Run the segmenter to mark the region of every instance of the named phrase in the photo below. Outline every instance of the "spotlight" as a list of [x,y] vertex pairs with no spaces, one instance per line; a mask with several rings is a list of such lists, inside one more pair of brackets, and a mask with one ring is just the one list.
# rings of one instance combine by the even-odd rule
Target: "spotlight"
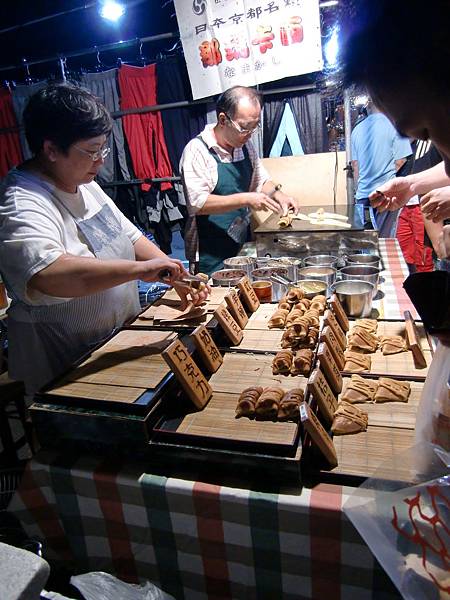
[[99,11],[102,18],[114,22],[118,21],[122,17],[125,12],[125,8],[123,4],[118,3],[113,0],[107,0],[101,4],[100,11]]
[[369,99],[367,95],[359,95],[353,98],[353,105],[356,107],[363,107],[367,105]]
[[336,25],[332,30],[329,38],[325,45],[324,50],[326,61],[328,67],[335,67],[337,63],[339,48],[338,32],[338,28]]

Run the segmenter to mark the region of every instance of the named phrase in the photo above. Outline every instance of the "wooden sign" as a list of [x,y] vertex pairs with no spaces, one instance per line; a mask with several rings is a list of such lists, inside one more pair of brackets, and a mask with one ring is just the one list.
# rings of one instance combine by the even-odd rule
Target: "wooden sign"
[[174,373],[186,393],[198,409],[203,409],[212,396],[212,388],[190,355],[188,350],[180,340],[176,340],[162,352],[162,356]]
[[231,289],[225,298],[229,311],[242,330],[247,325],[248,321],[248,317],[237,292],[235,289]]
[[339,344],[343,351],[346,349],[347,345],[346,335],[337,321],[333,313],[329,308],[324,315],[324,326],[329,326],[333,332],[334,335],[339,343]]
[[255,312],[260,305],[260,302],[247,276],[245,276],[238,282],[237,286],[241,293],[242,297],[250,312]]
[[305,429],[309,434],[313,443],[318,447],[329,464],[331,468],[337,467],[338,463],[336,450],[332,441],[314,413],[304,401],[300,406],[300,419]]
[[412,352],[414,363],[417,368],[426,368],[427,364],[426,360],[421,344],[418,332],[416,327],[415,322],[411,314],[407,309],[404,313],[406,332],[406,339],[409,350]]
[[340,371],[327,344],[323,342],[319,346],[317,355],[322,369],[334,393],[337,395],[341,392],[343,383]]
[[341,327],[344,332],[349,332],[349,322],[346,314],[336,294],[332,294],[330,301],[330,304],[334,314]]
[[237,345],[241,342],[243,337],[243,333],[241,329],[225,306],[223,304],[218,307],[214,313],[214,316],[217,320],[223,329],[226,335],[233,345]]
[[223,358],[220,352],[206,327],[204,325],[200,325],[191,334],[193,338],[195,345],[207,368],[210,373],[216,372],[223,362]]
[[326,325],[322,331],[320,337],[320,341],[326,343],[333,356],[334,359],[339,370],[342,371],[344,367],[345,363],[345,358],[344,353],[331,327]]
[[307,386],[317,403],[321,414],[330,426],[334,418],[334,413],[337,407],[337,399],[320,368],[316,368],[312,373],[308,381]]

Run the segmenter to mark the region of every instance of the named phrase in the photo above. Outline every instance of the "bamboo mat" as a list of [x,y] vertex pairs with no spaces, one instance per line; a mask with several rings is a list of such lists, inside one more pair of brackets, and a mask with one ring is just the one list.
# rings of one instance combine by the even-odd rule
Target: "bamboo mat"
[[291,447],[296,439],[298,424],[291,422],[258,421],[243,417],[235,419],[235,411],[239,395],[237,394],[215,392],[206,407],[201,411],[186,415],[176,430],[177,434],[230,440],[240,442],[250,442],[261,443],[268,446],[274,444]]
[[[417,410],[422,392],[424,383],[412,381],[410,382],[411,388],[411,392],[407,403],[399,402],[373,403],[359,403],[354,405],[369,415],[369,427],[379,427],[407,429],[413,430],[415,425]],[[343,392],[345,390],[350,378],[343,378]],[[354,434],[358,436],[363,434]],[[334,438],[336,440],[338,436]]]
[[274,376],[272,373],[272,366],[273,355],[239,354],[225,353],[223,363],[217,372],[213,374],[209,381],[214,392],[235,393],[239,393],[246,388],[253,385],[265,387],[270,386],[280,386],[287,391],[297,387],[305,389],[307,380],[304,376],[288,376],[278,375]]
[[82,383],[68,383],[54,387],[45,394],[47,395],[54,395],[87,399],[132,404],[147,390],[143,388],[125,387],[112,385]]
[[251,315],[247,324],[245,328],[247,330],[258,330],[269,331],[267,323],[272,315],[277,309],[277,304],[265,303],[267,304],[261,304],[255,312]]
[[170,343],[176,339],[177,335],[175,332],[165,331],[144,331],[122,330],[115,335],[105,344],[92,353],[98,355],[107,353],[113,351],[136,347],[146,346],[149,353],[158,353],[165,349]]
[[411,481],[412,466],[405,462],[404,455],[397,463],[396,459],[397,453],[402,453],[414,444],[414,431],[409,429],[389,427],[373,427],[369,425],[368,430],[359,434],[342,436],[334,436],[333,440],[338,457],[338,465],[332,472],[333,474],[352,475],[364,477],[370,477],[374,475],[383,463],[383,473],[377,473],[378,477],[389,479]]
[[250,351],[257,350],[268,352],[277,352],[281,350],[281,339],[283,334],[283,330],[273,329],[274,330],[245,329],[243,332],[243,338],[239,345],[232,347]]

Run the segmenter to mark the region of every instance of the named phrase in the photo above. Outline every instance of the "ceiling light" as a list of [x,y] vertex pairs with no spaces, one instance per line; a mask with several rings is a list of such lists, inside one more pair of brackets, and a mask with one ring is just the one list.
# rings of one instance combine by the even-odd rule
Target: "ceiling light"
[[103,2],[100,9],[100,13],[101,17],[107,20],[114,22],[118,21],[122,17],[125,12],[125,8],[123,4],[118,3],[113,0],[108,0]]
[[339,4],[338,0],[325,0],[327,1],[320,2],[319,7],[322,8],[335,6]]

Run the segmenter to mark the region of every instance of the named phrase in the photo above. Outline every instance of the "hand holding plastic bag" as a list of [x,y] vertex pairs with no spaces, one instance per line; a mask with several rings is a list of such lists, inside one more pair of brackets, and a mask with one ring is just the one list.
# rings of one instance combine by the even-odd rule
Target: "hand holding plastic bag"
[[172,596],[167,594],[150,582],[146,582],[143,586],[131,584],[128,584],[105,572],[91,572],[84,574],[71,577],[70,582],[73,586],[77,588],[86,600],[175,600]]

